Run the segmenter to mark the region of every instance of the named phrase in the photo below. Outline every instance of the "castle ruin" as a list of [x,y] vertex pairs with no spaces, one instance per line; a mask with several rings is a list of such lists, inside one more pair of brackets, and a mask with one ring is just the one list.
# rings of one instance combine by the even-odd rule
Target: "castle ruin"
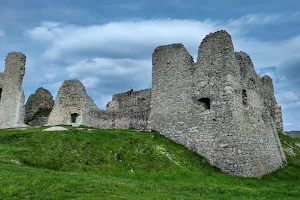
[[80,81],[76,80],[67,80],[63,82],[63,83],[58,92],[55,102],[54,106],[49,116],[47,125],[56,125],[60,124],[73,125],[80,125],[88,123],[88,112],[92,110],[98,110],[97,105],[93,101],[87,94],[84,85]]
[[35,93],[30,95],[26,103],[25,108],[25,123],[31,126],[42,126],[47,124],[48,120],[48,116],[52,109],[54,104],[53,97],[49,91],[41,87],[35,91]]
[[22,87],[23,78],[25,74],[26,56],[19,52],[12,52],[7,55],[5,62],[5,69],[4,73],[1,73],[0,78],[0,84],[1,88],[0,89],[1,93],[0,108],[0,128],[8,128],[12,127],[25,126],[24,122],[25,110],[25,96]]
[[[203,40],[198,51],[198,57],[196,63],[182,44],[175,44],[160,46],[155,49],[152,56],[152,88],[131,93],[133,94],[123,93],[113,95],[112,101],[108,103],[106,110],[100,110],[86,92],[84,85],[78,80],[66,80],[59,90],[53,108],[47,121],[48,125],[68,124],[73,125],[84,125],[99,128],[135,128],[150,131],[154,130],[181,144],[203,156],[213,165],[230,175],[241,176],[258,177],[271,172],[283,166],[286,160],[277,132],[283,131],[281,107],[276,102],[272,80],[269,76],[260,77],[255,71],[250,57],[245,52],[234,52],[231,36],[224,30],[208,34]],[[6,105],[4,100],[0,105]]]

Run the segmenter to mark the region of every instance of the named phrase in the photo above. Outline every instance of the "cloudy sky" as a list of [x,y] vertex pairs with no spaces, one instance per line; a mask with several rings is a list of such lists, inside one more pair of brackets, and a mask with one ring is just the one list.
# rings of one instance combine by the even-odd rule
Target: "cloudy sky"
[[84,83],[89,94],[100,108],[105,108],[106,103],[110,100],[112,94],[123,92],[130,86],[137,90],[151,88],[151,55],[154,49],[160,45],[174,43],[183,43],[195,59],[200,43],[207,33],[223,29],[227,30],[232,36],[236,51],[244,51],[248,53],[254,63],[257,72],[261,75],[269,74],[273,79],[277,101],[283,106],[284,130],[300,130],[300,9],[300,0],[254,0],[250,1],[230,0],[223,1],[177,0],[92,0],[85,1],[79,0],[0,0],[0,71],[4,71],[4,61],[8,52],[15,51],[22,52],[27,56],[26,71],[23,86],[27,97],[41,86],[47,89],[55,96],[64,79],[79,79]]

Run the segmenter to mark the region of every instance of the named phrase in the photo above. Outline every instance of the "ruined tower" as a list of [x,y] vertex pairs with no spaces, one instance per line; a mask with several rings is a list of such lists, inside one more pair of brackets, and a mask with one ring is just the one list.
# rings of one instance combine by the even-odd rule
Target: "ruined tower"
[[275,118],[275,109],[276,103],[272,81],[268,76],[262,78],[255,72],[250,57],[242,52],[235,53],[231,37],[226,31],[220,31],[207,35],[203,40],[199,48],[197,62],[195,63],[190,55],[182,44],[167,45],[156,48],[153,54],[151,109],[148,125],[148,129],[155,130],[207,158],[211,163],[230,175],[245,176],[260,176],[278,169],[285,163],[286,159],[281,146],[276,129]]
[[52,110],[48,119],[48,125],[68,124],[69,125],[86,125],[86,121],[91,110],[98,110],[98,107],[88,95],[84,86],[79,80],[65,80],[59,90]]
[[24,121],[25,109],[24,105],[25,97],[24,92],[22,88],[22,84],[25,71],[26,56],[19,52],[12,52],[7,55],[5,62],[5,69],[4,74],[1,75],[3,81],[1,81],[2,88],[2,92],[0,104],[0,127],[5,128],[21,126],[25,126]]
[[41,87],[35,91],[35,93],[30,95],[26,103],[25,108],[25,123],[26,123],[31,126],[39,126],[44,125],[47,123],[48,117],[52,109],[54,104],[53,97],[49,91]]

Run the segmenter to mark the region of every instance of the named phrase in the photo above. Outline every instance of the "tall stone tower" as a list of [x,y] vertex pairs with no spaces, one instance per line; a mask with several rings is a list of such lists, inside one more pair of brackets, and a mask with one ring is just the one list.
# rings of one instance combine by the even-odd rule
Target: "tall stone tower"
[[208,159],[210,163],[218,167],[223,171],[231,175],[242,176],[251,176],[258,177],[280,168],[286,161],[277,133],[275,119],[276,101],[274,95],[274,90],[271,78],[267,76],[261,78],[255,71],[250,58],[245,52],[234,52],[231,36],[225,31],[220,31],[207,35],[203,40],[199,48],[196,64],[182,44],[167,45],[156,48],[153,54],[151,109],[149,118],[148,129],[157,131],[194,151]]
[[5,62],[5,70],[3,80],[4,78],[0,106],[0,127],[5,128],[12,127],[25,126],[24,122],[25,108],[24,104],[25,100],[25,96],[22,87],[23,78],[25,73],[25,69],[26,57],[25,55],[19,52],[12,52],[7,55]]

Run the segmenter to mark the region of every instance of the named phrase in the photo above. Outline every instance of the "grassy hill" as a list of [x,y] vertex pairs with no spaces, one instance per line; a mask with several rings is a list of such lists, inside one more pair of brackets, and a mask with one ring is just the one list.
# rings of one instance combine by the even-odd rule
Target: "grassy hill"
[[293,139],[282,134],[280,136],[288,158],[288,166],[262,178],[246,178],[229,176],[208,164],[203,158],[157,133],[137,132],[133,130],[77,130],[72,128],[68,131],[44,132],[40,130],[44,128],[32,128],[25,130],[6,129],[0,131],[0,199],[143,199],[284,199],[300,199],[300,139]]

